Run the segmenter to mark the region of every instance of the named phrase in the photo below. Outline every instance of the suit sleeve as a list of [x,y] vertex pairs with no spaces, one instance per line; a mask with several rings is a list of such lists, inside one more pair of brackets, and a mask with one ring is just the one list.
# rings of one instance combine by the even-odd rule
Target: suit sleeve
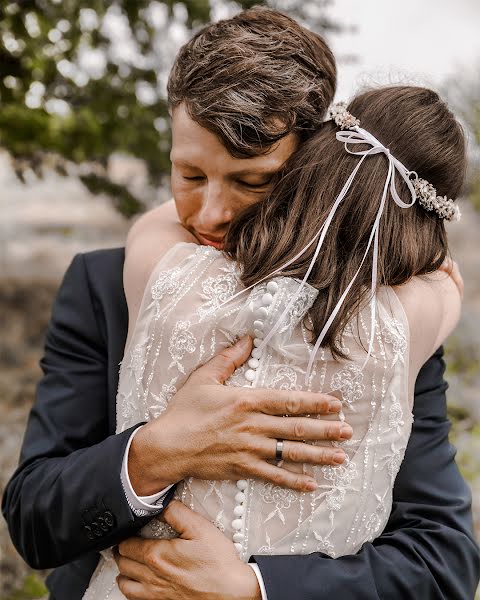
[[34,568],[52,568],[69,562],[88,552],[97,551],[113,545],[133,534],[152,517],[136,517],[128,505],[120,477],[123,455],[134,426],[118,435],[108,435],[107,350],[100,332],[90,294],[88,278],[83,255],[77,255],[67,271],[56,298],[46,336],[44,355],[40,363],[43,373],[29,418],[21,452],[19,466],[11,478],[3,495],[2,508],[14,545],[28,564]]
[[455,463],[455,451],[448,441],[450,423],[447,417],[445,392],[447,386],[443,379],[444,366],[441,348],[423,367],[418,377],[415,391],[414,424],[406,454],[394,486],[392,513],[385,530],[373,543],[366,543],[357,554],[333,559],[320,553],[301,556],[254,556],[249,560],[258,563],[266,588],[268,600],[330,600],[335,597],[344,600],[410,600],[414,597],[424,600],[473,600],[478,581],[480,568],[478,547],[473,537],[470,492]]

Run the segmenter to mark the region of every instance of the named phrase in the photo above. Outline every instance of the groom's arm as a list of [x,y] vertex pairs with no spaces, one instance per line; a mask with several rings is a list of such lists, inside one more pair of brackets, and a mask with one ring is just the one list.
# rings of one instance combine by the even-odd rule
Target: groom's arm
[[334,560],[320,553],[303,556],[254,556],[264,581],[268,600],[329,600],[333,597],[343,600],[409,600],[413,597],[425,600],[473,600],[480,574],[479,551],[472,534],[471,506],[470,492],[454,461],[455,451],[448,441],[450,425],[446,412],[445,383],[443,379],[444,365],[440,349],[423,367],[417,380],[415,392],[414,425],[404,460],[394,486],[393,509],[385,531],[372,543],[366,543],[356,555],[341,557]]
[[66,563],[85,553],[106,548],[134,534],[152,516],[138,517],[130,508],[121,481],[120,474],[126,447],[135,426],[115,436],[109,433],[107,344],[104,333],[105,325],[100,320],[101,311],[95,309],[84,257],[80,255],[74,259],[65,276],[56,299],[46,337],[44,354],[41,365],[44,375],[37,389],[37,397],[29,418],[18,467],[4,493],[2,507],[15,546],[24,559],[34,568],[50,568]]

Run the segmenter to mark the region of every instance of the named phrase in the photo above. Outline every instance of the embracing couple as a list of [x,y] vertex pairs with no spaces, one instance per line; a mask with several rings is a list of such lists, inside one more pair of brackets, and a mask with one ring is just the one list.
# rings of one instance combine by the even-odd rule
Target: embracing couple
[[66,273],[54,306],[41,365],[44,372],[27,427],[20,463],[5,492],[2,508],[18,551],[33,568],[56,568],[47,580],[52,599],[249,600],[472,599],[478,582],[479,556],[472,532],[469,492],[457,469],[449,442],[441,345],[459,319],[462,279],[449,257],[444,221],[459,218],[456,204],[466,168],[463,131],[442,100],[432,90],[408,86],[373,89],[355,97],[349,105],[331,105],[336,87],[335,60],[324,40],[278,12],[256,8],[203,28],[178,54],[167,85],[172,122],[172,201],[145,214],[133,225],[124,248],[77,255]]

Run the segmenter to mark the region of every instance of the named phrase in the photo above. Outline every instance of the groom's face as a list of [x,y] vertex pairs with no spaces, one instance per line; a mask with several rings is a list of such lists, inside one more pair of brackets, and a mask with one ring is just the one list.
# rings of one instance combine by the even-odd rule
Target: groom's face
[[250,158],[234,158],[223,145],[218,137],[195,122],[188,114],[182,104],[173,111],[172,120],[172,129],[173,135],[171,156],[172,166],[172,190],[180,220],[185,227],[203,244],[221,248],[231,220],[246,207],[263,199],[269,190],[271,179],[297,147],[298,141],[294,134],[290,134],[278,142],[270,153]]

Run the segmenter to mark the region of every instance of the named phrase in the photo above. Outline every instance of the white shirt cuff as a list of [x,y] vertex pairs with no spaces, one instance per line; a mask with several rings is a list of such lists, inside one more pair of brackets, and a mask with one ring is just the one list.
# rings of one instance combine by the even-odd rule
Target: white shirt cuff
[[169,490],[174,484],[171,485],[159,492],[149,496],[138,496],[133,489],[129,476],[128,469],[128,460],[129,450],[133,439],[142,426],[140,426],[131,434],[126,447],[122,464],[121,475],[121,481],[128,504],[136,516],[156,515],[163,509],[163,501],[165,496]]
[[261,596],[262,600],[268,600],[266,590],[261,572],[257,564],[255,563],[247,563],[253,570],[257,578],[261,592]]

